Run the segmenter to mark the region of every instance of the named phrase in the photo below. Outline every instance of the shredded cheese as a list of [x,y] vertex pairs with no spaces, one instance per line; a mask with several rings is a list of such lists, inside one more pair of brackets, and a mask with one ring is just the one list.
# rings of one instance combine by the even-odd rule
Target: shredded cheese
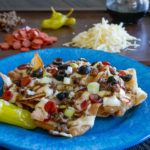
[[[107,52],[117,53],[121,51],[122,50],[133,50],[139,46],[141,45],[137,44],[138,43],[136,42],[141,40],[136,38],[136,37],[129,35],[123,26],[123,23],[120,23],[120,25],[114,24],[108,24],[108,20],[102,18],[102,23],[98,23],[93,25],[95,26],[86,31],[80,33],[72,39],[72,42],[64,44],[64,46],[70,46],[70,45],[74,47],[87,48],[98,50],[109,51]],[[133,47],[132,49],[128,47]]]

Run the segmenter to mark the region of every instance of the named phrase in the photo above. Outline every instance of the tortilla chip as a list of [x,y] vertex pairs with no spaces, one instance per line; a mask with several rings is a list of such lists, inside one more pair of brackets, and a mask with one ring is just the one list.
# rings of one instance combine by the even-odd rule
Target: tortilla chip
[[42,68],[44,72],[45,70],[44,65],[42,61],[42,60],[38,54],[39,53],[35,53],[34,57],[31,61],[31,63],[33,67],[33,71],[38,69],[41,68]]
[[4,84],[3,90],[5,91],[7,87],[9,87],[12,83],[11,79],[7,76],[1,73],[0,74],[1,78],[2,77]]

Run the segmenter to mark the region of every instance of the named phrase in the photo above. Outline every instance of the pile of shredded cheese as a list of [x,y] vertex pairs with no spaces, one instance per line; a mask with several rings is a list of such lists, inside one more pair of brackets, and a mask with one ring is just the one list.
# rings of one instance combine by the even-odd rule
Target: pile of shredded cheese
[[[64,46],[70,46],[70,45],[74,47],[87,48],[106,51],[114,53],[118,53],[122,50],[133,50],[139,46],[141,45],[137,44],[138,43],[136,42],[141,40],[136,38],[136,37],[129,35],[123,26],[122,22],[120,25],[114,24],[108,24],[108,20],[104,20],[106,19],[102,18],[102,23],[94,24],[94,27],[91,28],[87,31],[82,32],[80,33],[72,39],[72,42],[64,44]],[[133,47],[132,49],[128,47]]]

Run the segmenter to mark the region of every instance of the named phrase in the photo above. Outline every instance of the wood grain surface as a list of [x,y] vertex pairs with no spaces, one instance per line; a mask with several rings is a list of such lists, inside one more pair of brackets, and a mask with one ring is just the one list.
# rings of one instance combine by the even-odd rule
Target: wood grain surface
[[72,7],[76,9],[76,10],[80,9],[81,10],[89,9],[105,10],[105,1],[107,0],[0,0],[0,10],[4,10],[4,11],[8,10],[12,10],[31,11],[38,11],[40,10],[45,11],[50,10],[51,5],[57,9],[62,10],[70,9]]
[[[60,29],[55,31],[51,30],[44,30],[44,32],[46,32],[50,35],[57,36],[58,38],[58,42],[48,47],[62,47],[62,44],[71,41],[72,38],[77,34],[82,31],[86,30],[91,27],[92,27],[92,24],[100,22],[102,17],[108,18],[111,22],[111,19],[107,13],[108,12],[102,11],[98,11],[92,10],[94,11],[76,11],[73,16],[77,18],[77,23],[75,26],[68,28],[70,27],[64,27]],[[136,37],[141,39],[141,43],[140,41],[139,43],[141,46],[134,51],[125,51],[120,54],[131,58],[141,62],[149,66],[150,66],[150,29],[150,18],[149,13],[146,17],[137,24],[125,26],[128,32],[132,35],[136,36]],[[24,25],[19,27],[22,27],[28,25],[28,26],[40,28],[40,24],[43,19],[49,17],[50,13],[46,11],[37,11],[31,12],[33,11],[29,11],[27,12],[17,12],[19,16],[26,19],[26,21]],[[141,150],[150,149],[150,140],[148,140],[138,145],[128,149],[129,150]],[[11,50],[7,51],[1,51],[0,49],[0,59],[15,54],[20,52],[18,51]],[[4,40],[5,33],[1,32],[0,33],[0,42],[3,42]],[[5,150],[4,148],[0,147],[0,150]]]

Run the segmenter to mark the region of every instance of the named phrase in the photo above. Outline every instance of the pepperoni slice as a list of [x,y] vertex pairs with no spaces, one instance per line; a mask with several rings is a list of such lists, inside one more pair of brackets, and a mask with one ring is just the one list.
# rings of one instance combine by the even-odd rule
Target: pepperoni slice
[[102,98],[98,95],[96,94],[92,94],[89,96],[89,100],[93,103],[97,103],[102,102]]
[[26,48],[29,48],[31,46],[31,42],[29,40],[25,39],[22,43],[22,46]]
[[32,42],[33,45],[42,45],[43,43],[44,42],[40,39],[34,39]]
[[5,39],[6,42],[10,45],[12,45],[14,41],[14,36],[11,34],[6,34]]
[[26,52],[30,50],[30,49],[26,47],[23,47],[19,50],[22,52]]
[[7,91],[3,93],[2,98],[3,99],[7,101],[12,100],[10,99],[14,96],[13,95],[12,91]]
[[26,31],[23,29],[19,29],[18,32],[21,36],[22,38],[26,38],[27,36]]
[[17,50],[21,49],[21,42],[19,41],[17,41],[13,43],[13,47],[16,51]]
[[84,100],[81,104],[81,109],[84,110],[87,108],[88,104],[88,100]]
[[46,33],[40,32],[39,35],[42,40],[45,41],[46,38],[48,38],[48,35]]
[[17,68],[20,70],[25,70],[27,68],[27,64],[21,64],[23,65],[19,65]]
[[21,87],[23,87],[27,85],[32,81],[31,77],[26,77],[22,78],[20,83]]
[[101,63],[104,65],[110,65],[108,66],[112,65],[108,62],[104,61]]
[[2,50],[7,50],[11,47],[10,46],[8,43],[4,42],[5,43],[0,43],[0,46]]
[[44,107],[45,111],[49,113],[49,114],[53,114],[56,110],[56,104],[52,101],[48,101],[45,105]]
[[41,49],[41,45],[32,45],[32,49],[34,50]]

